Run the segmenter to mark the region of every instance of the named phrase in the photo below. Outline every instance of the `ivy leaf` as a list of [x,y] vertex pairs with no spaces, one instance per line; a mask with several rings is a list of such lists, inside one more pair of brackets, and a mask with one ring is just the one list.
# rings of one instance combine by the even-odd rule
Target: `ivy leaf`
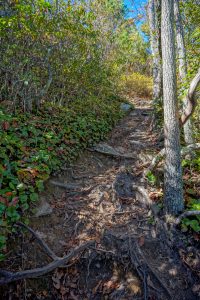
[[36,193],[31,193],[30,196],[30,200],[34,202],[38,200],[38,194]]
[[11,221],[15,222],[16,221],[20,219],[20,216],[16,209],[17,208],[13,206],[9,206],[11,207],[8,207],[6,212],[7,216],[11,218]]

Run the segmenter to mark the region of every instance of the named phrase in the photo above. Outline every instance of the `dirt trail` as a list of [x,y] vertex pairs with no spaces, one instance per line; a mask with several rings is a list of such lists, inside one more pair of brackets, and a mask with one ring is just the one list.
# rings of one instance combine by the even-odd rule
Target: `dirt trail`
[[[145,202],[144,195],[132,187],[134,185],[153,193],[142,178],[142,173],[149,161],[152,153],[159,149],[156,143],[156,137],[150,132],[151,112],[148,101],[140,100],[134,102],[136,108],[115,127],[105,143],[121,153],[131,154],[133,158],[114,157],[90,151],[84,151],[74,165],[69,167],[60,175],[53,178],[47,183],[45,193],[40,196],[48,202],[53,210],[51,215],[32,219],[31,225],[53,250],[58,255],[62,255],[74,247],[90,239],[96,240],[96,246],[87,250],[73,261],[69,266],[58,270],[41,278],[22,283],[12,291],[13,295],[18,295],[20,299],[73,299],[77,300],[120,299],[168,299],[187,300],[198,299],[193,293],[194,279],[188,270],[184,267],[175,251],[165,239],[148,206]],[[33,241],[24,239],[22,247],[23,254],[22,269],[44,265],[48,261]],[[68,185],[68,189],[53,185],[52,181]]]

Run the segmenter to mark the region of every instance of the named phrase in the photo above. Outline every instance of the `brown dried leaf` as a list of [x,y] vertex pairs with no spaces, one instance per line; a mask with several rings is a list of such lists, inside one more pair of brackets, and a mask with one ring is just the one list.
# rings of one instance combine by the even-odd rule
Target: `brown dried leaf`
[[138,243],[141,248],[144,244],[145,242],[145,240],[144,236],[140,236],[138,240]]

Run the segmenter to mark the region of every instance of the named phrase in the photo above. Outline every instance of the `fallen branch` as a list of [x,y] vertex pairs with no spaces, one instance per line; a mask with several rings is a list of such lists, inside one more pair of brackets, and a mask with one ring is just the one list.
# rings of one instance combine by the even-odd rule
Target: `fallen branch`
[[[57,268],[62,266],[64,267],[69,261],[87,248],[91,246],[94,246],[95,242],[96,241],[89,241],[73,249],[70,253],[63,257],[58,257],[54,254],[55,259],[52,262],[45,266],[23,271],[17,272],[11,272],[4,270],[0,270],[0,285],[4,285],[15,281],[31,278],[35,278],[46,274],[52,271]],[[43,242],[42,241],[42,246],[45,250],[47,252],[52,255],[53,252],[48,248],[48,251],[47,248],[48,246]],[[30,228],[25,226],[24,227],[28,229],[35,237],[37,236],[37,239],[41,241],[41,240],[38,235],[34,232],[30,231]],[[19,225],[22,226],[22,224]]]
[[198,215],[200,215],[200,210],[194,210],[192,211],[187,211],[181,214],[175,221],[175,225],[179,225],[182,219],[186,217]]
[[[148,172],[152,172],[156,168],[159,163],[160,162],[161,162],[165,155],[165,149],[162,149],[153,159],[149,167],[145,170],[144,175],[146,176]],[[200,148],[200,143],[194,143],[196,144],[191,144],[182,148],[181,151],[181,156],[183,157],[189,154],[195,150],[199,150]]]

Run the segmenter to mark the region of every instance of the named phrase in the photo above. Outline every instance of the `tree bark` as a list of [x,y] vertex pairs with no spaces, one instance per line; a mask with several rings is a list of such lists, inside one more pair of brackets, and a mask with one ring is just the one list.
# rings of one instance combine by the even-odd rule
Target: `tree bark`
[[[179,1],[180,0],[174,0],[174,11],[176,27],[176,32],[177,50],[178,54],[179,70],[179,74],[180,82],[183,84],[187,74],[186,50],[185,48],[184,35],[181,16],[180,12]],[[186,123],[185,123],[183,127],[184,133],[184,137],[186,144],[192,144],[194,143],[192,125],[191,119],[188,119]],[[188,106],[188,102],[187,98],[185,98],[183,103],[183,107],[184,109]]]
[[165,143],[165,151],[166,155],[164,173],[164,198],[165,208],[168,213],[175,215],[182,211],[184,206],[183,201],[183,194],[182,171],[181,163],[180,142],[179,122],[178,111],[177,98],[176,75],[175,49],[174,28],[174,0],[162,0],[162,18],[161,31],[162,51],[163,73],[163,90],[164,112],[164,121]]
[[196,105],[195,94],[197,88],[200,82],[200,68],[199,68],[197,73],[191,82],[188,91],[186,98],[187,100],[187,105],[184,110],[181,116],[181,122],[184,126],[188,120],[193,113],[195,109]]
[[162,83],[162,71],[161,60],[160,49],[159,28],[159,19],[158,15],[159,5],[160,0],[149,0],[148,7],[149,24],[150,32],[150,39],[151,49],[153,60],[153,99],[155,103],[161,99],[162,93],[162,87],[161,89]]

